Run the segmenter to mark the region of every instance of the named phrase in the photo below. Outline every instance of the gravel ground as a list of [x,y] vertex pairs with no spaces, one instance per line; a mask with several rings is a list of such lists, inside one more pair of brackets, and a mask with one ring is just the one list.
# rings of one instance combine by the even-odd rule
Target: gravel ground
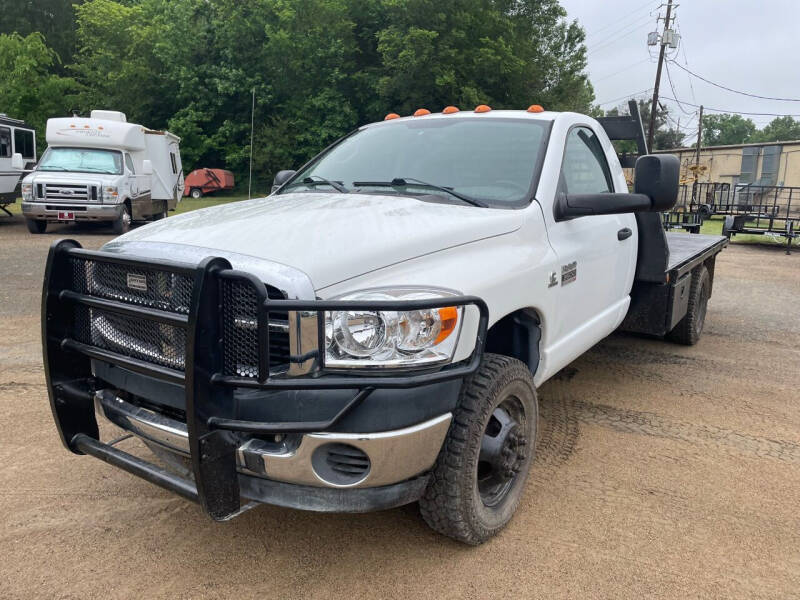
[[692,348],[618,334],[602,342],[540,389],[542,423],[532,478],[515,518],[501,535],[481,547],[469,548],[436,535],[423,524],[416,505],[369,515],[323,515],[263,506],[227,524],[212,523],[196,506],[99,461],[69,454],[60,444],[51,419],[43,381],[39,332],[40,287],[47,248],[57,237],[74,237],[94,249],[110,238],[106,230],[62,226],[43,236],[28,235],[20,217],[0,220],[0,497],[6,507],[0,523],[0,598],[259,597],[631,597],[796,597],[800,588],[800,348],[800,252],[787,257],[780,248],[728,247],[719,260],[703,340]]

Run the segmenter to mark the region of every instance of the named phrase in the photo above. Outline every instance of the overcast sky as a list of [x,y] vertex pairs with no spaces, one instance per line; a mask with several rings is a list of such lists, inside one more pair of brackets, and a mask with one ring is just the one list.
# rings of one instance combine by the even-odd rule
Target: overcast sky
[[[709,80],[736,90],[764,96],[800,99],[800,0],[673,0],[677,4],[675,28],[682,36],[679,50],[668,52],[677,62]],[[605,110],[625,101],[630,94],[652,97],[658,51],[657,47],[648,49],[646,42],[648,32],[656,30],[656,17],[665,14],[665,0],[562,0],[570,20],[577,20],[586,31],[590,78],[595,90],[596,100]],[[723,90],[690,76],[675,65],[669,69],[674,87],[674,95],[666,71],[662,72],[660,94],[693,104],[726,110],[800,115],[800,102],[784,102],[753,98]],[[696,107],[683,104],[683,112],[676,102],[664,99],[672,117],[688,135],[687,143],[697,126]],[[745,115],[761,127],[771,120],[771,116]],[[660,22],[657,29],[661,31],[664,24]]]

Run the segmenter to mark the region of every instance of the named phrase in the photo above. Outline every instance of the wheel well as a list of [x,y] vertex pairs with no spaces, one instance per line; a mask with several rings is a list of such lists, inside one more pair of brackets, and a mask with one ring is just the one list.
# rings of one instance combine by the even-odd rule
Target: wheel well
[[487,352],[513,357],[525,363],[529,368],[532,374],[536,373],[540,359],[539,344],[541,337],[541,320],[538,314],[532,309],[520,309],[505,316],[498,321],[489,329],[485,348]]

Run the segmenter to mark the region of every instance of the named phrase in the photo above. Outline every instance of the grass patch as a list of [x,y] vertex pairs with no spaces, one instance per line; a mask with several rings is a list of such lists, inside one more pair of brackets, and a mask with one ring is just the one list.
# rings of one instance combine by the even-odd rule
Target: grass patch
[[[780,237],[778,238],[766,235],[742,234],[738,234],[731,237],[731,243],[756,244],[760,244],[774,246],[786,246],[786,238]],[[704,222],[700,229],[700,233],[714,235],[721,235],[724,220],[724,216],[714,216]]]

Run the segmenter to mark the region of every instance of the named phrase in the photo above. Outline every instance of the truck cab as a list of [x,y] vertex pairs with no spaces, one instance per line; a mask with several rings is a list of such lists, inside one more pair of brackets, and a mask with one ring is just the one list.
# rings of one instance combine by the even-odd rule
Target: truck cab
[[[516,509],[534,460],[538,415],[536,388],[615,329],[624,328],[692,345],[700,337],[711,287],[714,258],[727,242],[723,237],[693,236],[689,244],[663,234],[659,213],[674,204],[678,187],[678,159],[664,155],[639,157],[634,192],[630,194],[613,147],[602,125],[586,115],[541,110],[495,111],[482,105],[469,112],[449,107],[437,115],[425,110],[359,128],[298,169],[278,172],[270,197],[195,211],[132,231],[93,253],[66,239],[52,246],[45,275],[42,315],[46,370],[51,407],[64,445],[74,453],[92,455],[199,503],[212,518],[224,521],[262,502],[309,510],[364,512],[418,501],[425,521],[439,532],[471,545],[481,543],[505,527]],[[142,440],[173,469],[166,470],[99,439],[98,420],[109,420]]]
[[76,117],[49,119],[46,132],[48,147],[34,171],[22,181],[23,211],[28,228],[33,233],[44,233],[48,222],[102,221],[111,222],[115,233],[126,233],[133,220],[157,220],[166,216],[168,211],[174,209],[183,192],[178,138],[167,132],[149,130],[137,124],[128,123],[124,114],[114,111],[93,110],[89,118]]

